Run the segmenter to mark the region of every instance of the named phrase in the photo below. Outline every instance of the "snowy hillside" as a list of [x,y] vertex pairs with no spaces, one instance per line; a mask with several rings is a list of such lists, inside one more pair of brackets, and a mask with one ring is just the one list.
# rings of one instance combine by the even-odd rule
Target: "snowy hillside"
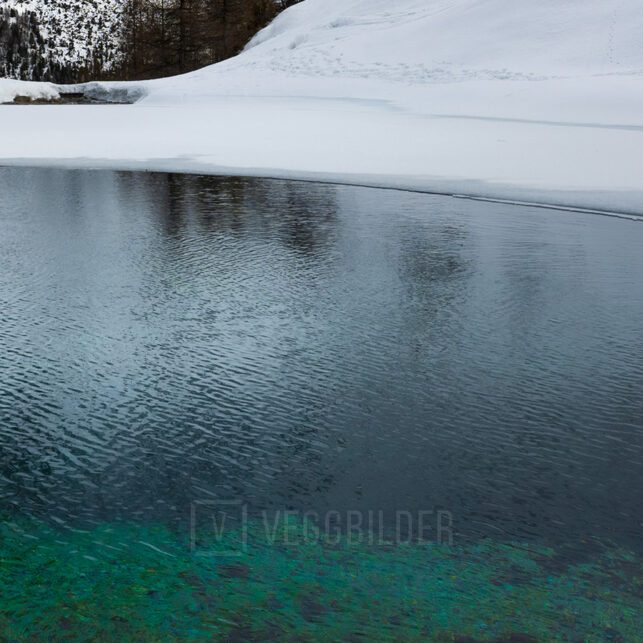
[[251,41],[243,55],[232,61],[206,69],[192,76],[202,86],[195,91],[205,90],[208,79],[218,83],[231,71],[236,74],[241,68],[255,74],[254,81],[267,87],[273,84],[272,76],[293,79],[337,80],[372,83],[381,82],[417,86],[483,80],[520,80],[535,81],[607,75],[643,75],[643,15],[639,0],[538,0],[396,0],[308,0],[285,12]]
[[[0,13],[6,17],[12,12],[32,15],[37,26],[34,30],[34,37],[28,39],[32,64],[36,66],[40,58],[40,67],[51,65],[59,70],[66,69],[98,68],[102,71],[109,71],[122,57],[120,38],[122,0],[0,0]],[[18,63],[10,71],[16,77],[20,70]],[[27,74],[32,78],[44,72],[41,70]]]
[[328,75],[339,69],[352,75],[383,75],[392,80],[423,82],[470,79],[474,77],[501,78],[538,78],[588,72],[643,71],[643,47],[640,36],[643,25],[643,14],[639,0],[445,0],[312,0],[290,10],[255,38],[254,45],[262,45],[261,54],[272,56],[271,65],[274,69],[291,68],[293,57],[306,65],[304,69]]
[[[286,11],[256,37],[240,56],[183,76],[137,84],[101,85],[106,89],[129,87],[146,95],[136,105],[116,108],[42,108],[56,117],[56,130],[43,115],[36,138],[9,137],[1,143],[0,157],[12,162],[55,159],[62,164],[161,169],[322,179],[498,198],[520,199],[569,206],[643,213],[643,43],[643,15],[639,0],[308,0]],[[0,94],[10,98],[20,90],[0,81]],[[28,110],[16,110],[18,119],[28,119]]]

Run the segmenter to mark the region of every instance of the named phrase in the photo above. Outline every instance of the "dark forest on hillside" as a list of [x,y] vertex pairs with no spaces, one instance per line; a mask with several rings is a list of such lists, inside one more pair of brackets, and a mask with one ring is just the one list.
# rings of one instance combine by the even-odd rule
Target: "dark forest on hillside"
[[5,77],[27,80],[40,80],[59,77],[63,75],[63,70],[59,68],[49,53],[35,13],[30,11],[19,14],[14,8],[9,9],[0,7],[0,78]]
[[24,80],[49,81],[61,83],[116,79],[131,80],[155,78],[187,72],[226,59],[239,53],[251,38],[281,11],[301,0],[123,0],[118,46],[106,46],[106,38],[100,38],[90,46],[87,58],[81,63],[62,60],[54,55],[55,38],[45,38],[36,13],[32,11],[18,13],[15,9],[0,9],[0,76]]

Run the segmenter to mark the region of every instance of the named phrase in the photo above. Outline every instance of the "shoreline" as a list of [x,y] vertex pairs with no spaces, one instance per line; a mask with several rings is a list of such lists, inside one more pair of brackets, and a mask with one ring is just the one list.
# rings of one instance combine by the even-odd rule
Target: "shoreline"
[[[212,176],[245,178],[275,181],[289,181],[341,187],[351,187],[421,194],[431,196],[478,201],[508,206],[518,206],[559,211],[564,213],[600,216],[635,222],[643,222],[643,206],[640,210],[591,208],[553,200],[537,200],[537,191],[526,192],[518,187],[508,186],[504,189],[515,196],[494,196],[488,193],[467,192],[463,190],[432,188],[430,178],[423,187],[422,180],[399,177],[371,177],[344,175],[325,176],[321,174],[249,168],[231,168],[203,165],[195,160],[193,167],[185,167],[191,163],[185,159],[166,159],[162,161],[141,162],[115,159],[0,159],[0,169],[46,169],[76,171],[90,171],[137,172],[157,174],[184,174],[198,176]],[[546,198],[547,190],[541,190],[542,198]],[[519,198],[525,196],[532,198]]]

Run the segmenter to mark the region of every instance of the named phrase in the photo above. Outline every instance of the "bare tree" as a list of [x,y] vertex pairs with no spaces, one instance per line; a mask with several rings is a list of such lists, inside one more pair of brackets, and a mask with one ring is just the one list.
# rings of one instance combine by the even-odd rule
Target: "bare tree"
[[294,4],[292,0],[128,0],[125,15],[125,48],[127,59],[123,67],[123,74],[128,78],[147,78],[189,71],[224,59],[239,53],[252,36],[275,17],[287,5]]

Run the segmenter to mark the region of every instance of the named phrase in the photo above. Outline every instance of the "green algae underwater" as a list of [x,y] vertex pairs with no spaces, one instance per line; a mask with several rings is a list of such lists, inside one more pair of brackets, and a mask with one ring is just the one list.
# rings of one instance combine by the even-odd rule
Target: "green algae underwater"
[[362,640],[420,641],[636,641],[643,630],[643,609],[640,562],[634,554],[617,548],[596,550],[590,560],[571,561],[553,549],[484,540],[474,544],[449,546],[430,543],[383,546],[345,538],[311,540],[305,524],[295,520],[269,544],[258,521],[218,536],[198,533],[196,549],[190,547],[190,540],[161,525],[130,523],[101,523],[89,529],[68,529],[24,520],[4,521],[0,527],[0,640],[96,641],[262,640],[333,641]]

